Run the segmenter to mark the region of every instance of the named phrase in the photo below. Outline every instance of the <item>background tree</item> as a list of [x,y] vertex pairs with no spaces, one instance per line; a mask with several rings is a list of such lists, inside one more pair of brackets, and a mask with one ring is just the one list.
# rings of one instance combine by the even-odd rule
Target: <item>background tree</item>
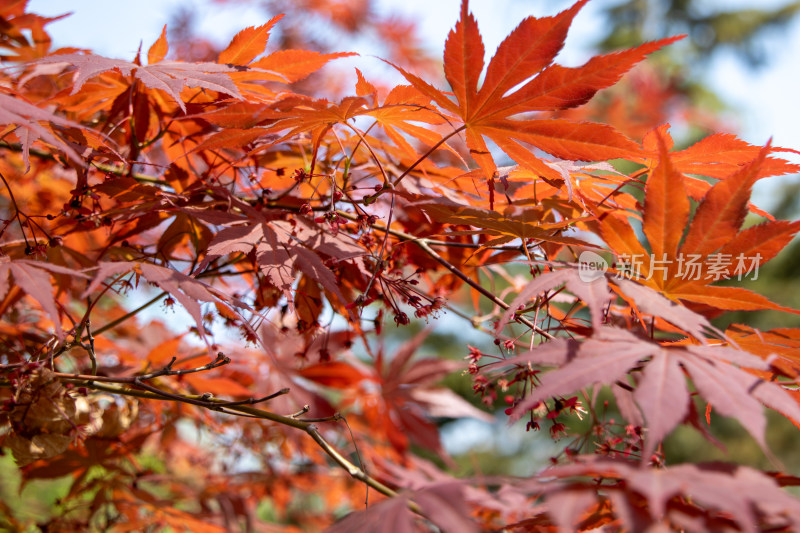
[[[794,530],[800,521],[800,502],[781,488],[799,481],[781,469],[767,442],[765,408],[797,422],[798,329],[712,324],[730,310],[770,310],[794,316],[798,312],[748,289],[722,283],[754,274],[791,241],[800,223],[776,219],[748,201],[754,182],[799,170],[780,157],[792,149],[754,146],[721,132],[677,148],[659,110],[644,124],[587,103],[651,54],[681,39],[670,36],[594,57],[579,68],[554,63],[582,0],[555,16],[524,19],[485,64],[481,34],[465,0],[444,48],[444,83],[431,73],[432,63],[405,34],[386,39],[387,63],[404,81],[398,85],[369,79],[360,71],[319,70],[345,56],[286,16],[244,29],[221,51],[179,38],[170,44],[166,33],[128,62],[67,48],[52,51],[45,18],[27,12],[24,0],[0,10],[4,68],[0,98],[2,207],[0,309],[3,480],[2,519],[9,530],[294,530],[369,531],[391,522],[398,529],[546,531],[560,529]],[[495,417],[526,427],[531,439],[553,442],[552,465],[527,477],[461,475],[441,444],[440,421]],[[666,440],[687,426],[714,443],[710,428],[736,420],[771,462],[771,466],[672,461],[663,453]],[[428,329],[406,335],[413,324],[435,324],[444,314],[490,336],[488,346],[459,345],[461,361],[424,352]],[[343,32],[370,31],[381,23],[365,2],[304,2],[303,16],[327,17]],[[468,400],[439,382],[455,373],[466,374]],[[633,109],[662,101],[635,90]],[[189,325],[179,331],[178,308],[188,313]]]

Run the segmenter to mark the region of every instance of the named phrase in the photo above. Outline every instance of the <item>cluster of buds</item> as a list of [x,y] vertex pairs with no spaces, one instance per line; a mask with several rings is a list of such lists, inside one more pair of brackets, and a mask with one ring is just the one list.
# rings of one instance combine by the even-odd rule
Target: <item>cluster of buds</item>
[[[529,363],[519,364],[490,379],[485,371],[487,367],[506,364],[507,358],[487,354],[476,348],[469,345],[469,354],[465,357],[468,361],[468,369],[464,372],[473,376],[473,391],[481,396],[483,403],[489,406],[493,405],[499,391],[504,394],[503,400],[507,406],[504,411],[506,415],[519,414],[519,406],[527,396],[527,392],[537,387],[540,370],[536,369]],[[543,422],[549,423],[551,437],[556,441],[567,434],[567,428],[562,415],[573,415],[582,420],[587,412],[576,395],[568,398],[558,397],[547,403],[540,401],[527,410],[529,417],[525,430],[540,430]],[[515,341],[502,341],[498,339],[494,344],[505,350],[513,350]],[[486,358],[494,359],[485,363]]]
[[480,394],[482,403],[489,407],[493,406],[497,398],[496,385],[483,375],[476,375],[473,379],[473,390],[476,394]]
[[[601,422],[594,427],[596,454],[617,458],[639,457],[643,446],[643,428],[637,425],[619,423],[613,418]],[[655,455],[649,459],[655,464],[659,464],[661,460],[660,456]],[[607,408],[609,402],[604,402],[604,407]]]
[[396,310],[393,318],[397,326],[404,325],[408,325],[410,322],[408,315],[404,312]]
[[444,298],[440,297],[434,297],[429,303],[425,304],[418,301],[419,305],[415,308],[415,317],[427,319],[430,315],[437,319],[439,313],[444,307],[446,302]]
[[409,305],[415,309],[414,317],[427,319],[431,317],[437,318],[439,312],[446,306],[444,298],[427,295],[416,288],[419,282],[412,277],[418,273],[399,278],[388,278],[380,275],[379,280],[384,292],[387,296],[386,300],[394,312],[394,319],[398,326],[410,323],[408,315],[399,308],[398,302],[395,296],[399,297],[400,302]]
[[[100,204],[100,197],[95,191],[88,187],[84,187],[81,191],[76,189],[71,191],[72,195],[70,201],[63,204],[60,214],[70,216],[74,221],[87,227],[98,228],[102,226],[112,226],[112,220],[107,216],[100,216],[103,210]],[[106,181],[117,179],[116,177],[106,175]],[[87,200],[91,207],[86,206]]]
[[314,221],[319,224],[327,222],[330,227],[332,233],[335,235],[338,233],[340,225],[344,224],[340,216],[334,211],[329,211],[320,216],[315,218]]
[[[530,411],[530,418],[526,425],[526,431],[541,429],[540,421],[546,421],[550,423],[550,427],[549,432],[552,439],[557,440],[567,435],[567,426],[559,417],[570,414],[575,415],[581,421],[587,412],[576,396],[565,399],[563,398],[554,398],[552,408],[546,402],[540,402],[533,407]],[[507,395],[506,401],[512,403],[512,407],[506,410],[506,414],[510,414],[516,404],[519,400]]]
[[378,244],[377,240],[373,233],[369,232],[364,232],[359,239],[359,242],[367,249],[371,249],[375,248]]
[[306,170],[302,168],[298,168],[293,172],[292,177],[297,183],[301,183],[308,180],[310,176]]
[[547,413],[546,418],[553,420],[563,413],[575,414],[581,421],[587,412],[582,406],[580,401],[578,400],[577,395],[566,399],[562,398],[556,398],[552,409]]
[[376,215],[358,214],[356,221],[357,226],[360,231],[364,231],[368,230],[371,226],[377,222],[378,218]]
[[468,367],[466,373],[473,375],[477,375],[480,369],[478,362],[482,359],[484,355],[479,349],[472,346],[468,344],[469,354],[466,358],[469,362]]

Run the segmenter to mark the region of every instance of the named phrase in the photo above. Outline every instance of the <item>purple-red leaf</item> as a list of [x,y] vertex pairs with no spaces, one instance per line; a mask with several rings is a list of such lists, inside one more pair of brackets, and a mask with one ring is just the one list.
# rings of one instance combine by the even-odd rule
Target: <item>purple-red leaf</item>
[[88,80],[107,71],[116,70],[125,76],[132,75],[147,87],[153,89],[159,89],[169,94],[185,113],[186,107],[179,93],[185,88],[203,88],[227,94],[242,100],[242,96],[229,74],[235,73],[246,67],[236,67],[214,63],[189,63],[174,61],[161,61],[152,65],[142,66],[131,62],[90,54],[71,53],[49,56],[37,60],[34,64],[60,64],[75,67],[75,78],[73,82],[72,94],[76,94]]
[[643,453],[643,458],[649,458],[655,449],[656,445],[678,425],[684,418],[688,410],[689,397],[684,375],[680,368],[679,363],[670,350],[661,350],[647,365],[643,372],[643,378],[638,384],[634,393],[634,397],[645,417],[648,424]]
[[59,340],[64,340],[64,333],[61,323],[61,318],[55,298],[52,292],[52,286],[49,275],[45,270],[80,278],[88,278],[83,274],[67,268],[35,261],[23,260],[10,260],[6,256],[0,259],[0,298],[5,297],[8,290],[8,279],[9,273],[13,276],[15,284],[40,305],[42,309],[52,320]]
[[32,145],[35,141],[40,140],[44,141],[63,151],[70,159],[82,165],[83,160],[73,147],[60,137],[56,132],[55,127],[83,129],[81,125],[53,114],[21,99],[4,93],[0,93],[0,125],[13,126],[21,143],[26,172],[30,169],[29,156]]
[[[602,340],[592,338],[582,343],[575,358],[559,368],[543,375],[541,385],[537,387],[514,408],[510,416],[510,422],[515,421],[540,402],[555,396],[565,396],[590,385],[612,383],[623,376],[642,359],[655,354],[660,349],[657,345],[642,341],[625,331],[607,327],[599,329],[602,333]],[[536,363],[536,349],[530,352],[529,361]]]

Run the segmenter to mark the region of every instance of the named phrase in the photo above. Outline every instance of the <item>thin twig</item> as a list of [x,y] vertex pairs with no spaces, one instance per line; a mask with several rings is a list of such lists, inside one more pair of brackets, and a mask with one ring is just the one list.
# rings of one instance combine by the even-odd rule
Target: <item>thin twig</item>
[[30,246],[28,242],[24,227],[20,215],[20,211],[17,204],[14,196],[10,186],[6,180],[2,173],[0,173],[0,178],[5,185],[7,190],[14,209],[14,215],[16,218],[20,227],[21,232],[27,248]]
[[266,396],[259,398],[250,398],[245,400],[220,403],[214,404],[218,407],[224,407],[228,408],[236,406],[247,405],[253,405],[259,403],[265,402],[280,396],[288,394],[291,390],[288,388],[283,388],[276,392]]
[[[420,247],[424,252],[482,295],[500,307],[504,310],[508,310],[510,306],[506,302],[499,298],[490,291],[473,280],[457,267],[453,265],[431,248],[427,240],[423,238],[419,238],[401,231],[393,229],[377,224],[372,224],[373,228],[395,236],[404,241],[411,242]],[[530,328],[537,333],[550,340],[554,339],[553,335],[542,329],[525,317],[515,315],[514,319],[518,322]],[[356,220],[352,214],[341,211],[336,211],[339,215],[350,220]]]
[[303,406],[301,410],[287,416],[289,417],[287,418],[296,419],[306,413],[310,410],[310,406],[306,404],[306,405]]
[[84,380],[105,382],[109,383],[134,384],[139,381],[152,379],[164,376],[177,376],[210,370],[229,364],[232,361],[220,351],[213,362],[195,368],[174,370],[172,368],[176,361],[175,357],[164,367],[151,373],[134,376],[121,377],[97,376],[95,372],[90,375],[71,373],[62,373],[56,372],[55,375],[61,379],[67,380],[78,381]]
[[156,377],[167,376],[178,376],[192,373],[201,372],[224,366],[230,363],[232,360],[221,352],[219,352],[215,360],[205,365],[196,368],[186,369],[172,370],[172,366],[176,363],[177,358],[173,357],[167,365],[158,371],[134,377],[135,380],[145,380],[152,379]]
[[114,327],[138,314],[141,311],[155,303],[168,294],[167,292],[163,292],[147,302],[137,308],[114,320],[97,329],[94,333],[98,335]]
[[89,346],[87,351],[88,351],[91,363],[91,374],[96,377],[97,373],[97,361],[96,357],[94,341],[94,337],[91,328],[90,320],[87,316],[85,323],[85,327],[88,339]]
[[[344,457],[325,440],[321,435],[314,424],[310,424],[305,428],[305,432],[310,435],[325,452],[340,466],[347,471],[350,476],[364,483],[368,486],[387,496],[392,497],[398,495],[394,490],[368,475],[360,468],[355,465]],[[409,501],[408,506],[415,513],[422,514],[421,508],[414,501]]]
[[[392,187],[396,188],[400,181],[422,162],[426,159],[440,146],[452,137],[465,130],[467,126],[466,125],[462,125],[444,137],[434,145],[409,167],[392,183]],[[380,192],[375,194],[376,196],[381,193]]]

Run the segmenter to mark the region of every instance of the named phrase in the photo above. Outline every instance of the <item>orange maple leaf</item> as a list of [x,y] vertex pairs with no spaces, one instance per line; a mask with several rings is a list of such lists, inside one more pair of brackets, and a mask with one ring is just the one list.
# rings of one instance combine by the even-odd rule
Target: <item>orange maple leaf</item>
[[658,158],[647,159],[650,170],[646,184],[642,228],[650,249],[649,254],[626,218],[613,215],[607,216],[600,221],[600,232],[609,247],[622,259],[628,273],[639,276],[644,283],[672,298],[725,310],[745,310],[774,309],[797,312],[779,305],[758,294],[743,288],[711,285],[715,282],[756,272],[761,265],[776,255],[800,229],[800,222],[770,221],[742,230],[753,184],[769,172],[764,167],[775,168],[776,161],[767,157],[774,150],[768,145],[762,148],[753,159],[743,166],[731,165],[734,170],[706,189],[690,222],[691,205],[680,158],[677,164],[668,150],[672,142],[663,126],[652,133],[656,138],[649,141],[658,146]]
[[560,120],[529,119],[512,118],[524,113],[565,109],[583,105],[599,90],[614,84],[626,72],[648,54],[682,37],[674,37],[650,43],[628,50],[595,57],[581,67],[571,68],[554,64],[553,60],[562,47],[569,27],[574,17],[587,0],[581,0],[569,9],[553,17],[528,17],[502,42],[488,66],[483,84],[478,88],[480,76],[484,69],[484,45],[475,19],[469,11],[468,0],[462,0],[460,19],[449,35],[445,45],[444,60],[445,75],[456,100],[414,75],[393,64],[413,86],[436,102],[439,106],[462,121],[470,154],[481,167],[485,176],[491,180],[498,169],[483,137],[488,138],[518,163],[545,177],[560,179],[561,175],[533,153],[527,146],[533,146],[562,159],[595,161],[642,155],[640,146],[608,125]]

